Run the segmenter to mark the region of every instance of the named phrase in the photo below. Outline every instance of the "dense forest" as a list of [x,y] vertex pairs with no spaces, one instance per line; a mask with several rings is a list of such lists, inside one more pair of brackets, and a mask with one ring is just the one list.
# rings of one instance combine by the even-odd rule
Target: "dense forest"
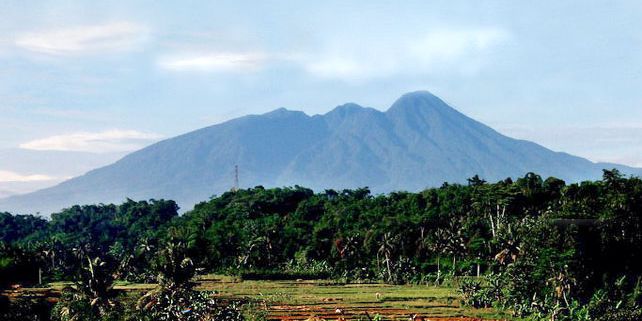
[[[198,312],[172,319],[170,305],[187,300],[203,302],[202,312],[233,319],[240,316],[230,309],[209,307],[207,297],[191,288],[190,279],[197,273],[220,273],[236,275],[242,278],[297,279],[327,278],[343,282],[382,282],[398,284],[439,284],[457,281],[464,303],[477,307],[495,307],[508,310],[517,316],[539,320],[642,320],[642,179],[625,177],[616,170],[605,171],[602,180],[570,184],[555,178],[544,179],[532,172],[519,179],[489,183],[476,176],[469,179],[467,185],[449,184],[415,193],[395,192],[384,195],[372,195],[368,189],[314,191],[300,186],[268,189],[260,186],[228,192],[196,205],[194,209],[180,216],[176,202],[165,200],[127,201],[122,204],[73,206],[46,219],[38,216],[0,213],[0,288],[20,284],[24,286],[66,280],[77,283],[54,307],[34,307],[46,303],[0,301],[0,320],[17,320],[27,304],[33,312],[27,320],[137,320],[200,320]],[[111,287],[115,279],[136,282],[157,282],[162,286],[130,307],[117,301]]]

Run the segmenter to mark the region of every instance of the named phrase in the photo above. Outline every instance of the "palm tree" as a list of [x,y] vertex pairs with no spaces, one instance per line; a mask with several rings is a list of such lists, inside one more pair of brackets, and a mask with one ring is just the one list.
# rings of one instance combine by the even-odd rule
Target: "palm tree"
[[138,299],[137,307],[140,312],[149,315],[152,320],[213,320],[213,311],[217,308],[216,304],[208,294],[194,290],[192,280],[196,271],[194,264],[188,253],[188,243],[185,239],[173,238],[164,244],[157,253],[153,265],[154,269],[158,272],[158,278],[159,286]]
[[384,262],[386,265],[386,269],[388,276],[387,282],[393,282],[392,267],[392,260],[391,258],[394,248],[393,238],[391,232],[386,232],[383,236],[381,240],[380,246],[377,253],[378,261],[381,254],[384,258]]
[[448,239],[448,233],[442,228],[438,228],[426,241],[428,247],[431,252],[437,255],[437,277],[434,283],[438,284],[441,278],[441,265],[440,263],[441,255],[445,253],[447,245]]
[[463,236],[462,229],[463,224],[461,219],[457,220],[451,220],[445,228],[438,229],[442,243],[443,248],[442,249],[443,252],[452,256],[453,262],[453,272],[456,272],[457,257],[462,256],[466,251],[466,241]]
[[[75,287],[67,288],[68,296],[59,302],[59,313],[61,318],[67,320],[81,320],[87,318],[87,313],[100,318],[118,310],[116,308],[118,304],[115,300],[116,293],[113,288],[114,274],[113,266],[104,261],[100,257],[92,258],[85,256],[85,262],[82,267],[77,280]],[[82,309],[83,305],[88,306],[89,310]],[[76,303],[82,303],[80,306]]]
[[114,273],[106,262],[97,257],[92,260],[88,257],[86,257],[88,264],[83,268],[85,272],[81,284],[83,293],[90,299],[90,306],[96,306],[100,315],[104,315],[109,307],[115,306],[115,302],[111,299],[116,295],[113,289]]

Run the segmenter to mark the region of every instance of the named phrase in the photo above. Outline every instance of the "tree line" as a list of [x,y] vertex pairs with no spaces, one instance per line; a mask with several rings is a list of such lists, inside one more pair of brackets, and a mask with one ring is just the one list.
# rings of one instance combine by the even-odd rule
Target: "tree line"
[[196,205],[194,209],[180,216],[175,202],[166,200],[127,201],[122,204],[73,206],[46,219],[31,215],[0,214],[0,286],[78,279],[91,261],[99,258],[101,266],[109,266],[114,279],[142,282],[159,281],[159,275],[178,275],[182,270],[160,263],[158,254],[179,243],[183,260],[188,258],[193,271],[233,274],[245,278],[330,278],[344,282],[373,282],[429,284],[450,283],[459,286],[464,302],[477,307],[494,306],[512,311],[516,315],[559,320],[640,320],[642,298],[642,179],[635,177],[625,177],[616,170],[605,170],[602,180],[570,184],[553,177],[545,179],[531,172],[518,179],[489,183],[477,176],[470,178],[467,184],[447,184],[415,193],[402,192],[374,195],[366,188],[314,192],[301,186],[267,189],[260,186],[228,192]]

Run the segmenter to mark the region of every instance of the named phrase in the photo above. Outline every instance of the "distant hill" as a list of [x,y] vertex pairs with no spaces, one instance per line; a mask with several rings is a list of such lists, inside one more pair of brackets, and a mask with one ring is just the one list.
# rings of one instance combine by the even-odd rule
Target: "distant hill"
[[14,194],[12,191],[4,190],[0,190],[0,199],[3,198],[8,197]]
[[215,194],[220,194],[232,187],[234,166],[239,165],[241,187],[299,185],[321,190],[328,188],[340,189],[368,186],[374,193],[401,190],[414,191],[448,182],[462,183],[476,174],[488,181],[496,181],[509,177],[518,177],[532,171],[545,177],[554,176],[570,182],[601,178],[601,169],[615,167],[628,174],[641,174],[642,170],[619,165],[594,163],[583,158],[552,151],[532,142],[510,138],[460,113],[429,92],[415,92],[403,95],[385,112],[350,103],[338,107],[323,115],[309,116],[302,112],[280,109],[261,115],[246,116],[165,140],[130,154],[111,165],[94,170],[53,187],[0,200],[0,211],[46,214],[74,204],[120,202],[127,198],[138,199],[160,198],[173,199],[185,210]]

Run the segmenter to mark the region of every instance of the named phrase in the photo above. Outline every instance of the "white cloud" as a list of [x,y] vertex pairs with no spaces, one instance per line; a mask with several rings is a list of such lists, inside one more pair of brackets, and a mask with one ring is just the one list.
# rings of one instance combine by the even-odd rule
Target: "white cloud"
[[116,22],[108,24],[85,26],[81,26],[69,28],[49,30],[43,30],[19,34],[15,39],[15,45],[21,48],[36,52],[57,55],[77,55],[99,53],[107,51],[121,51],[130,49],[134,47],[145,39],[147,35],[147,29],[143,26],[134,23],[126,22]]
[[456,60],[467,54],[474,54],[486,50],[508,38],[508,33],[504,30],[496,28],[484,28],[480,29],[470,29],[450,30],[446,29],[433,31],[421,38],[408,45],[409,53],[423,64],[428,65],[445,61],[449,61]]
[[132,130],[123,130],[116,129],[99,132],[83,132],[53,136],[24,143],[19,146],[20,148],[32,150],[76,151],[99,153],[121,152],[139,149],[152,141],[159,139],[160,135]]
[[33,175],[25,175],[10,171],[0,170],[0,182],[31,182],[46,181],[53,180],[58,179],[47,175],[31,174]]
[[383,70],[379,68],[378,72],[370,68],[368,63],[365,63],[353,57],[343,57],[340,55],[331,55],[329,56],[320,58],[317,60],[308,62],[304,66],[306,71],[314,75],[324,78],[363,78],[371,76],[374,73],[382,72]]
[[174,71],[197,71],[220,72],[253,71],[259,69],[265,62],[267,58],[264,54],[252,52],[239,53],[227,52],[213,52],[215,53],[195,54],[185,54],[166,57],[159,59],[158,64],[162,68]]
[[266,53],[259,50],[235,51],[204,49],[189,49],[160,57],[157,61],[158,67],[173,71],[230,72],[249,72],[256,71],[269,63],[289,63],[300,67],[311,75],[323,78],[350,80],[360,80],[406,73],[420,73],[446,67],[455,67],[459,71],[468,72],[477,70],[483,59],[477,57],[488,52],[498,44],[509,38],[509,33],[503,29],[491,27],[484,28],[466,28],[434,29],[411,38],[398,37],[382,39],[361,39],[347,31],[342,40],[324,44],[317,51],[272,52]]
[[481,28],[461,29],[435,29],[417,37],[404,39],[388,39],[375,43],[366,44],[355,41],[348,44],[344,42],[318,54],[310,54],[301,61],[306,71],[313,75],[324,78],[337,78],[349,80],[358,80],[376,77],[382,77],[400,73],[411,73],[428,72],[439,68],[454,67],[459,71],[466,72],[477,69],[481,61],[479,57],[510,37],[508,31],[498,28]]

